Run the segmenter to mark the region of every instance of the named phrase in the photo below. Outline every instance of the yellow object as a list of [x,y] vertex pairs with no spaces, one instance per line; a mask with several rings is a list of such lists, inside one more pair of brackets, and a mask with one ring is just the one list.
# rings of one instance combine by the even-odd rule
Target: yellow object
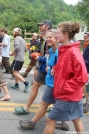
[[36,46],[32,46],[31,48],[30,46],[30,51],[33,51],[38,49],[38,47]]

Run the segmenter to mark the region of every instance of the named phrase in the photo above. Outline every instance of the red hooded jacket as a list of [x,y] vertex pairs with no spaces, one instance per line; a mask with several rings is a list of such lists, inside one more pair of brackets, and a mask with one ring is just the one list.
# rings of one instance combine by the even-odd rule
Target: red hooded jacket
[[82,89],[83,85],[87,82],[88,79],[87,72],[83,58],[80,52],[79,47],[80,42],[74,42],[74,43],[66,45],[67,46],[61,46],[59,50],[59,56],[57,64],[53,67],[55,71],[54,82],[54,91],[53,89],[54,96],[57,100],[58,99],[66,101],[78,101],[82,99],[82,94],[83,90]]

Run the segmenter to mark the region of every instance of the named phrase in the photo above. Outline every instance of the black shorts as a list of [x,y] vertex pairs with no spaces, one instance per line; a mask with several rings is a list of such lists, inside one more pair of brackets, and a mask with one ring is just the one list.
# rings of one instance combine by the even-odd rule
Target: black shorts
[[22,67],[24,62],[19,61],[15,60],[14,60],[11,66],[11,69],[17,71],[21,70]]

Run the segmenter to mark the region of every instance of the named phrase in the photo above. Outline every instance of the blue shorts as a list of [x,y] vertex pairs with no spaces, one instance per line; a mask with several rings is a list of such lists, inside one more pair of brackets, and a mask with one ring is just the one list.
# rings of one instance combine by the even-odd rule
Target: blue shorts
[[55,100],[53,96],[53,88],[48,86],[47,87],[43,95],[42,99],[45,103],[46,102],[50,104],[54,104],[55,102]]
[[49,119],[57,121],[68,121],[83,117],[83,110],[82,101],[74,102],[68,102],[60,100],[56,100],[56,104],[55,102],[54,106],[48,116]]

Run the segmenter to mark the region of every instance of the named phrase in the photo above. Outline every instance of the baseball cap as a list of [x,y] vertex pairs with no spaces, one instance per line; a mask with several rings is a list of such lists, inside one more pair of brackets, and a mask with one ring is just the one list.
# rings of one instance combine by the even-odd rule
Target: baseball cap
[[14,28],[14,32],[16,32],[20,34],[22,34],[22,33],[21,29],[17,27],[18,28]]
[[49,20],[45,19],[43,20],[39,23],[37,24],[40,25],[44,25],[42,24],[49,25],[50,29],[52,28],[52,22]]
[[31,33],[33,34],[31,35],[38,36],[37,33]]

